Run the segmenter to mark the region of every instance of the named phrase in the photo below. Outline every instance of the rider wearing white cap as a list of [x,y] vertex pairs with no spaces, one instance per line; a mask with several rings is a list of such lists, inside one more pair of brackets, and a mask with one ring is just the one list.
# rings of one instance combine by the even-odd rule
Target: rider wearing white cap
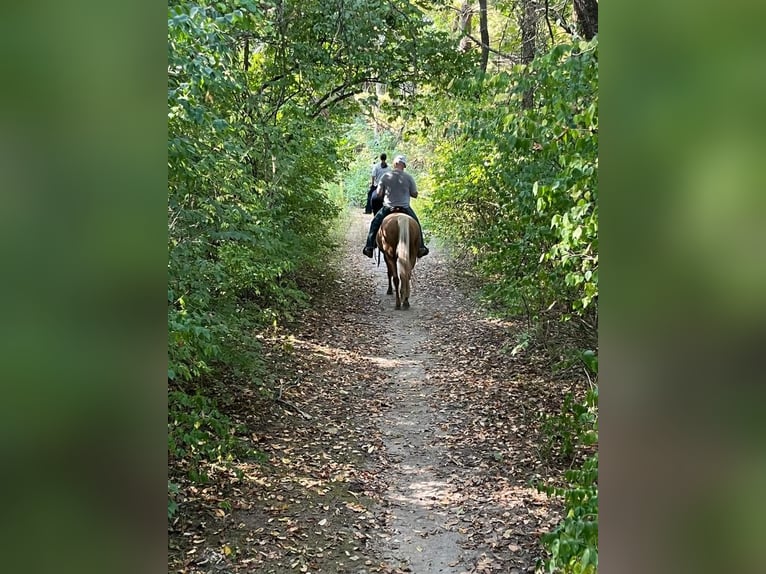
[[[375,195],[383,195],[384,199],[383,207],[372,220],[363,254],[372,258],[375,237],[385,216],[391,213],[394,207],[398,207],[415,219],[420,227],[420,223],[415,213],[410,206],[410,199],[418,196],[417,187],[413,177],[409,174],[404,172],[407,162],[405,155],[398,155],[394,160],[394,169],[381,177]],[[420,244],[417,257],[422,257],[428,254],[430,250],[425,246],[421,225]]]

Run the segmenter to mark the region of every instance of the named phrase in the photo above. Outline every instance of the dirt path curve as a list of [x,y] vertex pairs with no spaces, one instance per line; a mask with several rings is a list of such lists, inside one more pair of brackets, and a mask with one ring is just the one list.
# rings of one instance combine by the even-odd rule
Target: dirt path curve
[[[257,385],[244,378],[221,382],[221,396],[231,397],[225,411],[245,430],[239,438],[260,455],[231,469],[211,469],[210,485],[183,484],[179,515],[170,527],[170,570],[183,574],[241,573],[278,574],[440,574],[533,572],[542,552],[538,538],[557,521],[557,508],[531,485],[552,474],[541,462],[540,414],[556,410],[555,385],[531,356],[509,352],[518,341],[517,326],[488,318],[469,296],[471,289],[445,251],[432,242],[430,255],[418,261],[410,310],[395,311],[393,297],[386,295],[386,271],[361,254],[370,218],[359,210],[351,214],[339,256],[318,286],[312,305],[294,325],[261,336],[266,365]],[[263,384],[272,389],[271,395],[262,393]]]

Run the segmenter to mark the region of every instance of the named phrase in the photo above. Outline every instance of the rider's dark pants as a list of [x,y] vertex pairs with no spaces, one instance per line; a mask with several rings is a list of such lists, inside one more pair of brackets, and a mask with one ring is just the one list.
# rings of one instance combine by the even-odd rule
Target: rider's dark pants
[[[369,233],[368,232],[366,247],[375,247],[375,238],[384,218],[392,212],[392,208],[384,206],[374,217],[371,222]],[[417,222],[420,228],[420,247],[425,247],[422,227],[414,211],[410,207],[402,208],[402,209]]]
[[375,186],[371,186],[368,191],[367,196],[367,200],[365,208],[365,213],[369,214],[373,212],[372,201],[372,196],[375,191],[376,191],[377,187]]

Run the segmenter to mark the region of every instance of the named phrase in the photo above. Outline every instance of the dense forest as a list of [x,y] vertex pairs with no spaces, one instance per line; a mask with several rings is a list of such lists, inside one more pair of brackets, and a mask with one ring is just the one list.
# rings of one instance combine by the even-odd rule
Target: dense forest
[[240,454],[236,430],[211,391],[214,381],[240,379],[267,394],[257,333],[288,323],[311,304],[321,262],[332,256],[339,225],[350,210],[364,205],[371,166],[381,151],[406,153],[423,194],[419,208],[428,240],[438,239],[469,263],[482,284],[484,299],[498,314],[523,318],[527,328],[510,346],[519,352],[531,346],[544,350],[553,369],[574,369],[583,383],[550,428],[590,453],[563,475],[560,485],[542,487],[565,503],[565,520],[543,538],[547,572],[594,572],[598,564],[597,443],[598,209],[598,24],[596,0],[493,2],[362,0],[301,1],[251,0],[199,3],[170,0],[168,18],[168,385],[169,521],[177,512],[180,485],[205,481],[207,464],[235,460]]

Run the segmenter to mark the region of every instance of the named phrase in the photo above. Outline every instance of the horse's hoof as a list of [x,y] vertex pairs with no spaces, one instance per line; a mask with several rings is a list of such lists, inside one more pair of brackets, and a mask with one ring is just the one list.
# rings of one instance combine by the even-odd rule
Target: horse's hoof
[[393,290],[392,289],[388,289],[386,293],[389,295],[392,295],[393,294]]
[[396,310],[400,310],[401,309],[401,305],[397,304],[395,307]]
[[405,309],[409,309],[410,307],[410,305],[408,301],[405,301],[403,304],[403,308]]

